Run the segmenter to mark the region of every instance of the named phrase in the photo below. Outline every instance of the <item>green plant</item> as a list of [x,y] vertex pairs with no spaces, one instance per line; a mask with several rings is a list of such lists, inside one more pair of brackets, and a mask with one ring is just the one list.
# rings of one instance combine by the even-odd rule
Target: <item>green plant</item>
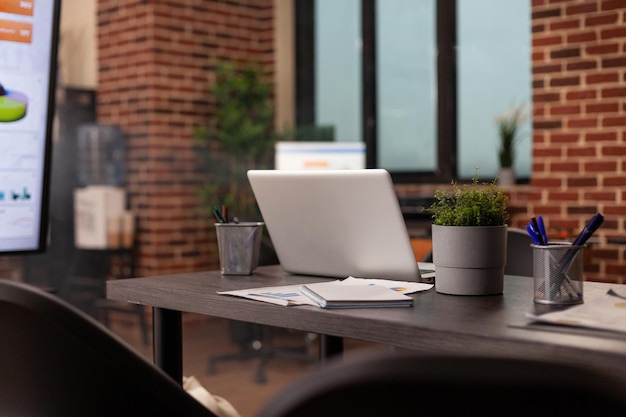
[[209,90],[215,102],[216,110],[209,124],[197,127],[194,133],[197,142],[196,150],[200,155],[207,173],[207,179],[201,187],[200,194],[209,213],[216,204],[229,206],[229,212],[238,217],[253,216],[258,214],[256,203],[246,175],[247,170],[269,168],[272,162],[272,157],[277,135],[274,129],[274,110],[272,102],[272,86],[266,79],[266,73],[262,67],[250,63],[237,66],[229,63],[221,63],[216,67],[215,80]]
[[452,190],[436,190],[435,195],[436,200],[429,209],[436,225],[449,226],[496,226],[506,224],[509,218],[506,206],[507,196],[497,187],[495,182],[480,184],[476,175],[470,184],[459,185],[456,181],[452,181]]
[[515,159],[515,150],[517,143],[519,140],[519,127],[527,118],[524,105],[520,105],[515,107],[510,111],[496,118],[500,142],[500,146],[498,154],[501,168],[510,168],[513,166]]

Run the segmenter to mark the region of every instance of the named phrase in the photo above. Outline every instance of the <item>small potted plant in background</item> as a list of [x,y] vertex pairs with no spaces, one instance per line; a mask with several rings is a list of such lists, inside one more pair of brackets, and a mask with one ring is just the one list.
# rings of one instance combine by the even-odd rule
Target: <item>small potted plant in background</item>
[[[272,86],[263,67],[253,63],[236,64],[227,62],[217,64],[214,81],[210,85],[209,91],[216,105],[215,112],[207,124],[199,126],[195,129],[196,151],[202,164],[200,169],[207,177],[198,190],[203,203],[203,211],[208,217],[213,218],[214,206],[227,207],[228,213],[222,213],[228,221],[256,222],[262,220],[255,198],[247,178],[247,171],[251,169],[267,169],[273,166],[274,146],[279,137],[274,128],[274,108],[272,100]],[[264,232],[260,253],[259,265],[268,264],[277,262],[273,246],[266,231]]]
[[207,125],[198,126],[194,133],[197,143],[196,148],[207,174],[206,180],[199,191],[205,204],[206,213],[212,217],[212,208],[216,205],[224,205],[229,208],[229,212],[240,219],[257,220],[259,215],[255,200],[246,175],[248,169],[262,169],[272,167],[274,147],[277,137],[274,127],[274,110],[271,98],[272,86],[266,79],[266,73],[262,67],[252,63],[236,65],[231,63],[221,63],[217,66],[215,79],[210,88],[210,92],[215,101],[216,109],[214,116]]
[[435,285],[437,292],[458,295],[479,295],[502,294],[507,248],[507,222],[509,218],[506,206],[507,198],[495,183],[479,183],[476,175],[470,184],[460,185],[453,181],[451,191],[437,190],[435,194],[435,203],[428,209],[432,214],[434,222],[432,226],[433,260],[436,272]]
[[498,184],[504,186],[514,185],[516,181],[516,176],[514,166],[517,144],[520,138],[519,132],[520,126],[528,119],[524,105],[519,105],[506,113],[496,118],[496,124],[498,128],[499,142],[499,148],[498,153],[500,169],[498,176]]

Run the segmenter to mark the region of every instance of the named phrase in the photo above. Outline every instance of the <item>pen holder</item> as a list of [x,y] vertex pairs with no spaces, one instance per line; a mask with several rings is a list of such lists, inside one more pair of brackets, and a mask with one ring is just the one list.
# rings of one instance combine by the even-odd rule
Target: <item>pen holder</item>
[[546,246],[538,245],[530,245],[533,249],[534,300],[535,303],[548,304],[577,304],[583,302],[583,272],[582,251],[585,246],[575,246],[569,243],[554,243]]
[[220,267],[222,275],[251,275],[255,273],[258,263],[264,222],[243,222],[241,223],[215,223],[216,230],[220,263]]

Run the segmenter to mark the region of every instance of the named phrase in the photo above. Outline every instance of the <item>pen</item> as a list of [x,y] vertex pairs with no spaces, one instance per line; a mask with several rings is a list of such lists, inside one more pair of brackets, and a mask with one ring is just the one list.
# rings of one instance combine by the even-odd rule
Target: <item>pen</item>
[[224,203],[221,208],[222,217],[223,217],[225,223],[228,223],[228,209],[226,205]]
[[596,213],[579,234],[572,245],[573,247],[568,250],[559,263],[557,268],[559,278],[552,289],[551,294],[552,297],[559,291],[564,280],[567,279],[565,272],[580,248],[579,247],[584,245],[591,236],[599,227],[603,223],[604,219],[600,213]]
[[583,229],[574,242],[574,245],[584,245],[591,236],[599,227],[603,222],[604,218],[600,213],[596,213]]
[[534,216],[531,220],[533,228],[539,240],[540,244],[540,245],[545,246],[546,244],[540,232],[540,228],[537,220]]
[[543,219],[541,215],[539,215],[538,217],[537,215],[537,220],[539,228],[539,232],[541,237],[543,240],[544,245],[548,245],[548,239],[544,224]]
[[529,223],[526,227],[526,229],[529,235],[533,241],[536,245],[540,245],[540,242],[538,236],[535,232],[533,228],[531,223]]
[[219,223],[226,223],[226,221],[222,214],[221,210],[220,209],[218,205],[214,206],[213,212],[216,218]]

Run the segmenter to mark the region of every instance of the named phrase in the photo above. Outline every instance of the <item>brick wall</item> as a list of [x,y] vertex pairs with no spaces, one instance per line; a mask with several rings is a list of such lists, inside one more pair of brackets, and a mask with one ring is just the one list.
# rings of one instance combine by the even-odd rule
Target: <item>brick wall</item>
[[[532,57],[534,129],[533,136],[533,165],[530,187],[520,187],[512,192],[511,203],[516,211],[522,211],[525,205],[528,214],[514,218],[523,225],[529,215],[542,214],[552,228],[576,234],[593,214],[598,211],[604,214],[605,222],[598,233],[599,237],[626,236],[626,103],[626,2],[622,0],[532,0]],[[587,278],[617,282],[625,282],[623,278],[626,272],[625,246],[593,244],[591,261],[586,264]]]
[[161,0],[98,0],[98,56],[99,66],[98,101],[98,121],[119,124],[125,132],[127,151],[127,189],[131,207],[138,216],[137,275],[142,276],[212,269],[218,265],[212,219],[206,217],[197,194],[197,187],[204,177],[192,147],[194,126],[207,122],[215,107],[206,90],[218,60],[243,61],[251,60],[266,65],[271,72],[273,65],[273,0],[188,0],[180,2]]

